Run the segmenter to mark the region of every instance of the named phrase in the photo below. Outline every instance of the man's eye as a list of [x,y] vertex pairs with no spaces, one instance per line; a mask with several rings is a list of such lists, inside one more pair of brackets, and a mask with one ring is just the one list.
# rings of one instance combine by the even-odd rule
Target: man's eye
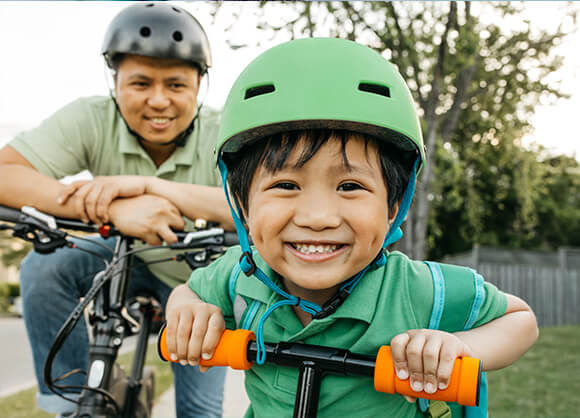
[[137,87],[146,87],[147,85],[147,83],[146,82],[134,81],[136,82],[132,82],[131,85]]
[[351,191],[363,189],[364,188],[360,185],[356,183],[350,182],[345,182],[347,183],[342,183],[342,184],[338,186],[338,190],[341,191]]
[[171,88],[176,89],[184,88],[185,86],[185,84],[179,83],[173,83],[172,85],[171,83]]
[[297,190],[298,188],[298,186],[296,184],[288,182],[281,182],[274,185],[273,188],[277,188],[285,190]]

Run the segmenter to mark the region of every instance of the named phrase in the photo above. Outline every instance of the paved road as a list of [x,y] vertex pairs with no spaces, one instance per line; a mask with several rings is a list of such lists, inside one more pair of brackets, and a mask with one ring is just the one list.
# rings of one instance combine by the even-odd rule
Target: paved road
[[[0,398],[34,386],[36,383],[32,361],[32,355],[26,333],[24,322],[22,318],[0,318]],[[135,337],[129,337],[123,342],[122,353],[132,349],[135,345]]]
[[20,318],[0,318],[0,397],[8,395],[36,384],[32,362],[32,356],[27,338],[23,320]]

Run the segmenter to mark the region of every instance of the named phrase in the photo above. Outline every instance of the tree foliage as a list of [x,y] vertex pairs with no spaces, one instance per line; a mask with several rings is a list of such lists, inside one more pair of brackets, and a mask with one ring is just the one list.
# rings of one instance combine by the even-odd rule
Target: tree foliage
[[[568,174],[575,169],[571,160],[541,163],[538,152],[521,148],[520,139],[531,130],[529,121],[541,96],[552,102],[566,95],[557,82],[548,77],[562,66],[562,58],[552,52],[577,21],[574,9],[562,10],[561,25],[545,30],[522,18],[524,4],[505,2],[474,3],[442,2],[284,2],[284,16],[279,15],[280,2],[261,2],[256,23],[262,39],[279,41],[310,36],[329,36],[355,40],[376,50],[394,63],[407,81],[418,106],[427,150],[427,160],[418,183],[414,205],[405,224],[405,238],[400,247],[414,258],[435,257],[470,247],[474,243],[516,247],[547,246],[575,242],[573,238],[558,239],[542,224],[548,217],[555,228],[564,225],[561,220],[572,218],[578,213],[566,205],[579,202],[561,202],[562,197],[553,195],[564,189],[571,191],[577,185],[578,175]],[[553,176],[564,172],[568,173],[561,179]],[[242,46],[237,38],[236,47]]]

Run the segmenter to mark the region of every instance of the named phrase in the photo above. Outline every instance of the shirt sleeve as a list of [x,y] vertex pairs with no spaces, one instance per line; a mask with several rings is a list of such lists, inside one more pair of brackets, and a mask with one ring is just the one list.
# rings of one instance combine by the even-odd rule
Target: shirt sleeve
[[229,295],[229,279],[236,260],[227,255],[231,253],[231,249],[225,254],[208,266],[204,268],[200,268],[193,271],[187,283],[189,288],[201,298],[205,302],[216,306],[221,309],[228,329],[235,329],[235,322],[233,310],[233,304]]
[[219,171],[215,162],[215,156],[214,152],[217,141],[221,116],[220,112],[214,109],[204,106],[200,115],[200,137],[198,143],[198,152],[200,156],[200,160],[203,165],[208,177],[208,181],[207,184],[218,187],[222,187],[222,180]]
[[507,296],[494,285],[488,282],[484,282],[484,292],[485,296],[476,321],[472,328],[475,328],[487,323],[504,315],[507,309]]
[[39,126],[31,130],[22,132],[13,139],[9,144],[33,165],[40,173],[56,179],[79,173],[89,166],[90,144],[95,141],[96,129],[90,118],[90,113],[84,100],[80,99],[67,105],[42,122]]

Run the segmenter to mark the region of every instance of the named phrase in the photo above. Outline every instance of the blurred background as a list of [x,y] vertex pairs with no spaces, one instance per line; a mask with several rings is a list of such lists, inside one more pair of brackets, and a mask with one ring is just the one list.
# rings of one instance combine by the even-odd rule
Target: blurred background
[[[498,286],[525,299],[535,309],[541,328],[540,341],[524,358],[508,369],[490,374],[490,416],[576,416],[580,407],[580,383],[574,378],[580,371],[580,138],[577,127],[580,111],[580,37],[577,20],[580,4],[565,2],[211,2],[175,2],[191,11],[206,29],[211,43],[214,64],[202,96],[206,105],[220,109],[235,78],[246,64],[268,47],[293,38],[317,36],[339,37],[358,41],[373,48],[397,65],[412,91],[421,116],[428,157],[420,177],[413,208],[404,225],[405,237],[396,248],[417,259],[430,259],[472,266]],[[0,147],[20,131],[33,127],[64,105],[80,96],[108,94],[107,70],[99,53],[104,32],[111,18],[129,3],[125,2],[0,2]],[[21,372],[9,374],[3,362],[0,385],[0,404],[24,405],[11,410],[10,416],[30,416],[39,413],[29,401],[12,398],[33,385],[32,366],[24,348],[27,344],[18,315],[18,261],[30,249],[5,234],[0,236],[0,337],[4,340],[20,335],[13,345],[21,357],[11,361]]]

